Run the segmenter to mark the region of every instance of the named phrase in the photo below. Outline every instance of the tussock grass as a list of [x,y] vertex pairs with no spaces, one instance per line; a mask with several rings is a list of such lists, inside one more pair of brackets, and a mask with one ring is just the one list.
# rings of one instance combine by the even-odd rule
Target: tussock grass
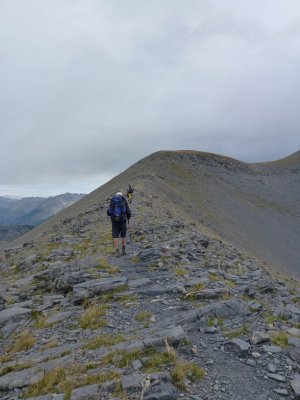
[[12,345],[12,346],[7,348],[7,352],[10,353],[14,354],[18,352],[24,351],[28,351],[30,349],[36,344],[36,340],[34,336],[28,331],[24,331],[24,332],[20,334]]
[[96,349],[103,346],[111,346],[119,343],[125,341],[125,339],[124,335],[118,334],[120,335],[110,335],[104,334],[102,335],[97,337],[88,343],[86,347],[89,349]]
[[46,322],[46,318],[43,314],[43,313],[39,311],[33,310],[31,314],[32,319],[35,321],[35,325],[36,329],[46,329],[52,326],[54,324],[50,324]]
[[133,362],[134,361],[140,359],[145,356],[145,354],[150,353],[148,352],[144,352],[140,350],[136,350],[129,352],[127,352],[123,350],[117,350],[106,354],[100,363],[104,366],[110,365],[114,365],[119,368],[123,368],[127,366]]
[[167,352],[159,353],[155,354],[147,360],[144,364],[143,369],[148,373],[152,373],[164,370],[165,366],[169,364],[173,365],[176,361],[176,355],[168,352],[166,351]]
[[278,345],[282,347],[288,347],[288,335],[284,332],[279,332],[277,333],[273,333],[275,334],[271,335],[271,342],[276,345]]
[[111,370],[96,374],[87,375],[86,373],[91,370],[89,364],[85,365],[75,365],[72,367],[67,369],[61,368],[57,368],[45,374],[45,375],[39,382],[28,387],[27,391],[23,393],[22,397],[27,398],[40,396],[52,393],[64,393],[64,399],[69,400],[74,389],[97,383],[98,384],[113,380],[120,380],[120,373],[115,370]]
[[143,310],[139,312],[135,315],[135,320],[144,324],[144,327],[148,327],[150,324],[150,319],[152,315],[149,311]]
[[11,372],[14,372],[23,370],[29,368],[31,368],[33,364],[31,363],[33,362],[30,362],[26,363],[19,363],[5,367],[1,368],[0,371],[0,376],[6,375],[7,374]]
[[106,326],[107,324],[106,320],[103,318],[106,314],[107,306],[102,304],[103,305],[92,305],[86,309],[84,313],[79,320],[79,324],[82,329],[96,329],[101,328]]
[[188,273],[188,271],[184,268],[176,268],[175,271],[174,270],[176,276],[183,277],[187,275]]
[[225,336],[227,336],[229,338],[233,338],[241,336],[248,335],[249,333],[249,329],[247,325],[243,325],[238,328],[238,329],[230,331],[226,331],[226,330],[223,332]]
[[171,377],[174,384],[181,390],[186,390],[186,387],[185,382],[186,378],[193,382],[203,379],[205,376],[205,370],[201,367],[194,363],[188,363],[184,361],[177,361],[175,366],[171,373]]

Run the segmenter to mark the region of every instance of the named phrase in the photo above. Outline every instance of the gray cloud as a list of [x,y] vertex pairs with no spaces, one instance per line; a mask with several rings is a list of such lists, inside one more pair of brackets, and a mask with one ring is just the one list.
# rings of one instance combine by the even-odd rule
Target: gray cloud
[[1,139],[0,162],[0,194],[32,188],[33,192],[84,191],[92,190],[139,159],[156,150],[186,148],[220,153],[247,161],[269,160],[279,158],[299,149],[300,51],[300,6],[297,0],[267,0],[242,3],[237,0],[223,2],[208,0],[183,2],[174,0],[143,2],[139,1],[87,0],[41,2],[37,0],[2,0],[0,4],[0,125]]

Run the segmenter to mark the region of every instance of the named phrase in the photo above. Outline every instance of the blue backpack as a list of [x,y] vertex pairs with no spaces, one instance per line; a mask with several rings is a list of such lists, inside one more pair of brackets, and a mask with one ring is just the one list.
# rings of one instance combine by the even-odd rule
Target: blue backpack
[[111,200],[110,206],[109,209],[109,214],[111,217],[113,221],[118,222],[126,220],[126,211],[127,213],[125,201],[122,196],[118,195],[114,195]]

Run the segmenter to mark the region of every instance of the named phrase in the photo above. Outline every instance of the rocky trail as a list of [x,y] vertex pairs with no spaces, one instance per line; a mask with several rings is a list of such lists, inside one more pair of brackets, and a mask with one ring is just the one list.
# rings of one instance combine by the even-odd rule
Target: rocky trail
[[300,296],[298,283],[294,280],[271,276],[267,269],[229,244],[203,234],[196,225],[177,218],[160,203],[158,198],[139,192],[135,195],[132,207],[131,245],[127,244],[127,256],[116,258],[111,243],[110,222],[106,216],[107,204],[97,205],[75,217],[68,218],[37,239],[7,250],[1,262],[0,311],[1,346],[0,351],[0,399],[15,400],[26,398],[39,400],[120,399],[168,400],[179,399],[270,400],[300,399]]

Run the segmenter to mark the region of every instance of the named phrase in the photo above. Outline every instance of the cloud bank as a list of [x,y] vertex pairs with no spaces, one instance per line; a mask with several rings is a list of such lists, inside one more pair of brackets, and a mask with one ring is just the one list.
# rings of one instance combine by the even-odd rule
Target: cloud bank
[[295,0],[255,0],[243,4],[237,0],[222,2],[215,0],[190,0],[186,2],[174,0],[154,0],[150,2],[103,0],[54,0],[47,2],[36,0],[2,0],[0,4],[0,130],[1,134],[0,167],[0,194],[53,194],[66,191],[88,192],[94,189],[141,158],[157,150],[168,149],[192,149],[219,153],[247,161],[264,161],[280,158],[299,149],[300,103],[300,3]]

